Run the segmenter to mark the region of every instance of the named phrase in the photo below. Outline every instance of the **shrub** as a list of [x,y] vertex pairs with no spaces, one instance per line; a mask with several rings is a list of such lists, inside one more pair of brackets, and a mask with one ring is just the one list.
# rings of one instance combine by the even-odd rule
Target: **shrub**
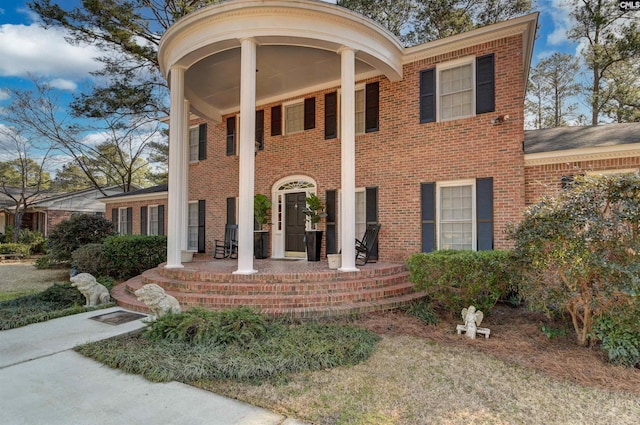
[[166,261],[166,248],[167,240],[166,236],[157,236],[128,235],[124,236],[111,236],[104,240],[104,255],[108,262],[110,271],[112,276],[119,279],[127,279],[139,275],[144,271],[155,267],[159,264]]
[[640,317],[640,300],[635,300],[634,305],[613,309],[607,313],[600,316],[596,319],[593,327],[594,335],[602,341],[602,349],[607,352],[609,359],[612,363],[623,365],[629,367],[640,366],[640,322],[638,318]]
[[568,312],[579,343],[588,346],[593,335],[592,326],[598,316],[609,314],[611,309],[616,303],[628,301],[640,292],[640,262],[638,256],[640,245],[638,230],[640,223],[640,175],[635,174],[604,176],[578,176],[570,187],[554,197],[547,197],[527,210],[521,223],[511,231],[511,236],[515,241],[515,257],[523,277],[519,285],[518,292],[532,309],[543,312],[550,316]]
[[0,254],[11,254],[15,253],[18,254],[29,255],[31,247],[29,245],[17,243],[5,243],[0,245]]
[[80,273],[89,273],[95,276],[104,276],[109,275],[109,263],[104,253],[104,249],[102,244],[95,244],[90,244],[84,245],[72,252],[72,267]]
[[486,313],[490,311],[501,296],[506,293],[510,285],[510,254],[504,251],[456,251],[447,250],[412,255],[408,261],[411,281],[417,290],[424,290],[436,301],[442,304],[444,308],[452,313],[457,314],[465,307],[472,305]]
[[154,341],[165,340],[180,341],[190,343],[203,343],[217,345],[227,345],[231,343],[238,343],[245,345],[265,335],[267,328],[267,320],[257,312],[247,307],[216,311],[212,311],[199,308],[193,308],[183,313],[174,315],[169,314],[159,318],[148,327],[145,333],[146,337]]
[[47,240],[46,247],[51,260],[53,261],[70,263],[72,260],[72,253],[81,246],[91,243],[101,243],[109,236],[114,234],[111,222],[103,217],[95,215],[82,214],[72,216],[71,218],[60,223],[54,228]]
[[46,240],[43,234],[37,231],[33,231],[29,229],[21,229],[19,233],[18,243],[23,244],[29,245],[30,247],[31,254],[43,253]]

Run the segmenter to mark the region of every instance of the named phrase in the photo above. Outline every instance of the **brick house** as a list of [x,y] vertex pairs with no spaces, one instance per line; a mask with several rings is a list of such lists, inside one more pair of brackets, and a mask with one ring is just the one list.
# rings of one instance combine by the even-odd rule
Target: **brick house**
[[[538,14],[532,14],[406,49],[383,27],[355,13],[335,5],[305,0],[270,1],[236,0],[206,7],[185,17],[167,31],[159,47],[159,62],[171,88],[169,185],[166,200],[168,251],[167,268],[181,268],[180,251],[188,248],[211,253],[214,239],[222,238],[225,224],[239,224],[238,274],[253,274],[253,195],[262,192],[272,200],[270,257],[275,258],[304,257],[305,219],[301,213],[307,194],[316,193],[326,205],[328,216],[321,226],[325,233],[323,253],[343,252],[342,271],[354,271],[355,237],[361,236],[367,223],[381,223],[378,257],[382,261],[403,261],[412,253],[446,248],[489,249],[509,247],[503,229],[509,223],[518,221],[525,204],[524,129],[524,98]],[[140,225],[141,205],[129,205],[131,231]],[[106,209],[127,215],[110,198]]]
[[[103,192],[109,195],[122,193],[121,189],[116,186],[104,188],[100,191],[94,188],[65,193],[41,192],[36,199],[32,199],[22,220],[22,228],[38,231],[48,236],[55,226],[75,214],[92,214],[105,215],[105,205],[97,199],[104,196]],[[14,225],[15,201],[5,194],[0,194],[0,233],[5,233],[6,225]],[[21,189],[15,188],[15,196],[19,197]]]
[[167,224],[166,213],[165,215],[168,194],[167,189],[167,185],[165,184],[123,193],[116,194],[99,199],[104,204],[108,218],[110,218],[116,231],[120,234],[165,235],[165,231]]
[[534,203],[540,196],[557,192],[577,174],[598,174],[636,172],[640,170],[640,123],[624,123],[582,127],[566,127],[542,130],[526,131],[524,148],[525,152],[525,200],[527,205]]

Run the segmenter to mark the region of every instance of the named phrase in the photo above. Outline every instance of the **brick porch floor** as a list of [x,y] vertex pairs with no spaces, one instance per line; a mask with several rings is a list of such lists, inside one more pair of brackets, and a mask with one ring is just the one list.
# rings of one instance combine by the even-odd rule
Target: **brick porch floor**
[[231,273],[237,269],[237,260],[215,260],[205,256],[196,258],[190,263],[185,263],[183,269],[165,269],[161,267],[149,270],[113,289],[112,296],[123,307],[146,312],[146,306],[137,301],[133,292],[145,284],[154,283],[164,288],[167,293],[177,298],[184,310],[196,306],[213,309],[240,306],[252,306],[267,314],[301,318],[331,316],[360,313],[397,308],[425,294],[413,291],[413,286],[408,280],[408,272],[405,264],[385,263],[372,263],[359,267],[361,271],[345,273],[329,269],[327,261],[311,262],[304,260],[283,260],[273,259],[255,260],[254,267],[259,272],[251,275],[235,275]]

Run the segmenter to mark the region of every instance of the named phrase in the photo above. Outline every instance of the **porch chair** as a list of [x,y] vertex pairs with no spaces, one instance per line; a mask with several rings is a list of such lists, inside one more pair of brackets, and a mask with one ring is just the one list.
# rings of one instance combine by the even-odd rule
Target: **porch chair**
[[[361,240],[356,239],[356,244],[355,248],[356,250],[356,265],[361,266],[367,264],[370,260],[370,257],[373,250],[376,245],[381,224],[368,224],[366,228],[365,234]],[[373,259],[372,262],[376,262]]]
[[215,239],[214,258],[216,259],[233,258],[237,258],[237,254],[238,244],[237,237],[238,225],[234,224],[227,224],[225,227],[225,231],[224,240]]

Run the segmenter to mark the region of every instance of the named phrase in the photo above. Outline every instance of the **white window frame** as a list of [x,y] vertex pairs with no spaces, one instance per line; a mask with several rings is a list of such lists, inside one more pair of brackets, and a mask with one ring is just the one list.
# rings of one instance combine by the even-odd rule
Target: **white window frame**
[[[357,239],[361,238],[364,234],[366,230],[367,223],[366,216],[367,203],[366,196],[366,188],[357,188],[355,191],[355,197],[354,197],[356,204],[355,213],[356,211],[355,222],[355,235]],[[360,217],[358,214],[358,196],[362,193],[362,209],[360,212]]]
[[127,226],[128,222],[127,217],[127,207],[119,207],[118,210],[118,233],[121,235],[128,235]]
[[[199,205],[198,201],[188,201],[187,221],[188,219],[187,228],[187,250],[192,251],[198,251],[198,219],[199,211],[198,207]],[[190,210],[193,204],[195,205],[196,213],[195,224],[192,222],[191,217]],[[195,241],[190,239],[191,231],[195,227]]]
[[[366,89],[365,91],[366,84],[360,84],[355,87],[354,93],[354,122],[355,134],[360,135],[365,134],[366,130]],[[362,92],[362,109],[359,111],[358,109],[357,98],[359,92]],[[360,111],[362,117],[361,122],[359,122],[358,117]],[[358,127],[360,123],[360,128],[360,130]]]
[[[282,117],[283,123],[284,135],[294,134],[299,133],[304,131],[304,122],[305,118],[304,105],[304,98],[293,101],[283,103],[283,112]],[[294,106],[301,106],[302,111],[301,129],[289,130],[290,124],[288,124],[287,115],[287,109]]]
[[[476,115],[476,56],[470,56],[464,58],[436,65],[436,101],[437,121],[443,122],[472,117]],[[442,82],[442,72],[455,68],[462,67],[462,66],[471,65],[471,114],[445,118],[442,117],[443,110],[441,102],[442,95],[440,86]]]
[[476,179],[471,179],[467,180],[461,180],[442,182],[438,182],[436,185],[436,210],[437,232],[437,249],[443,249],[442,239],[442,227],[441,198],[441,189],[444,188],[450,187],[471,186],[471,195],[472,199],[471,210],[472,214],[471,221],[472,226],[471,233],[471,250],[477,250],[477,221],[476,212],[477,208],[476,189]]
[[[147,235],[154,236],[159,234],[158,230],[159,228],[159,205],[149,205],[147,208]],[[155,226],[152,224],[154,223],[151,218],[153,208],[156,212],[156,217]]]
[[[189,128],[188,136],[189,138],[189,162],[199,162],[199,126],[193,126]],[[192,137],[193,133],[195,133],[195,138]],[[195,153],[193,152],[195,148]]]

